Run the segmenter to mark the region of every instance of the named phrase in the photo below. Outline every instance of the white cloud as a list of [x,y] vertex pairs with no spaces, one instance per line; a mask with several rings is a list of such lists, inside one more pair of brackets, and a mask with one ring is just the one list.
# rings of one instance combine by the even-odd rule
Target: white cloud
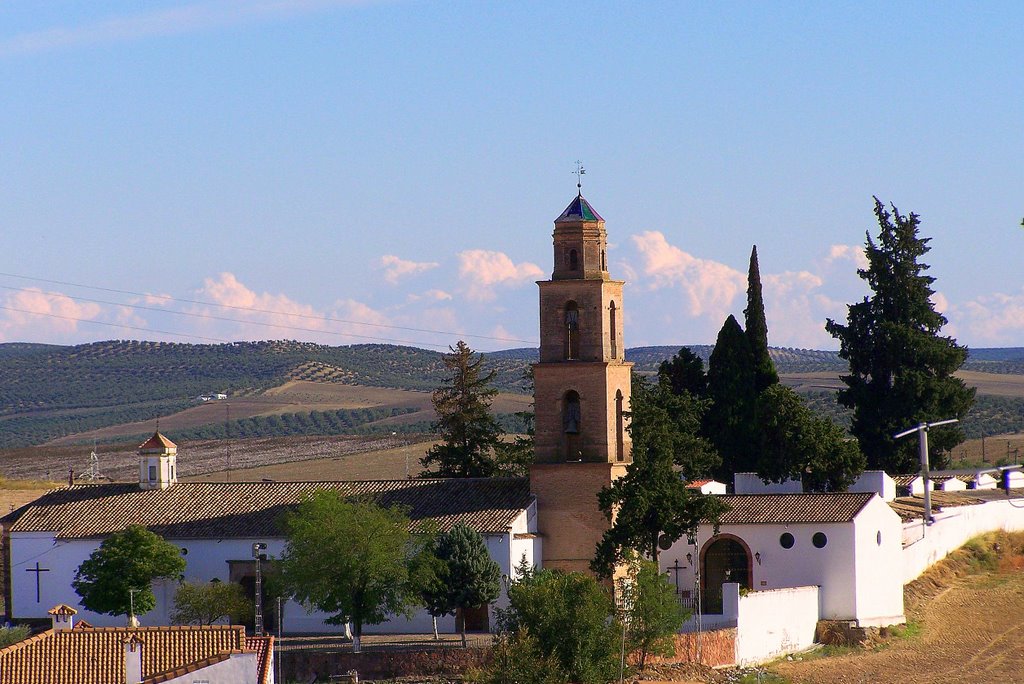
[[830,246],[829,250],[824,259],[824,264],[830,266],[838,262],[848,261],[855,265],[859,269],[866,269],[868,266],[868,260],[863,246],[859,246],[836,244]]
[[431,289],[420,294],[410,293],[407,297],[407,301],[410,303],[422,301],[436,302],[452,300],[452,295],[444,290],[436,289]]
[[392,284],[397,284],[400,279],[406,276],[413,275],[436,268],[440,265],[435,262],[417,262],[409,260],[404,260],[394,255],[385,255],[380,258],[380,265],[386,274],[384,276],[386,281]]
[[949,320],[949,324],[943,329],[943,333],[957,337],[960,342],[967,342],[974,346],[1012,346],[1019,345],[1024,337],[1024,288],[1015,293],[996,293],[977,297],[962,304],[949,303],[940,308]]
[[309,13],[334,6],[365,4],[354,0],[220,0],[208,2],[198,2],[183,6],[111,17],[75,26],[64,26],[19,34],[0,41],[0,57],[39,53],[62,49],[134,41],[146,38],[181,34],[232,26],[249,22]]
[[458,253],[459,267],[459,275],[464,284],[464,291],[467,298],[474,301],[490,301],[496,297],[495,286],[514,287],[542,278],[544,274],[540,267],[530,262],[514,263],[511,258],[502,252],[474,249]]
[[650,279],[649,289],[668,287],[679,288],[683,294],[690,315],[695,316],[709,315],[724,320],[738,295],[746,290],[746,274],[722,263],[698,258],[668,243],[664,235],[657,231],[647,231],[631,237],[643,260],[642,274]]
[[3,308],[0,312],[0,341],[72,341],[76,336],[81,322],[97,319],[102,312],[101,306],[94,303],[80,303],[63,294],[44,292],[35,287],[9,293],[3,300]]

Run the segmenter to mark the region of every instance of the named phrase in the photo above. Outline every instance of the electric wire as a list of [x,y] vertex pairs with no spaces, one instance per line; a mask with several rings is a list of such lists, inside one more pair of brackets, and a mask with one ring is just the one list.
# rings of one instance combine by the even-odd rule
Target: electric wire
[[[167,295],[159,295],[121,289],[104,287],[4,272],[0,272],[0,276],[66,286],[169,301],[178,303],[202,305],[265,314],[285,315],[321,321],[416,332],[506,342],[519,342],[529,344],[536,344],[530,340],[509,337],[481,335],[376,323],[349,320],[303,313],[278,311],[181,298],[177,298]],[[135,306],[128,304],[116,304],[120,306]],[[19,289],[8,286],[3,286],[9,289]]]
[[[388,338],[351,333],[265,322],[263,321],[247,320],[207,314],[152,307],[135,304],[129,304],[76,296],[58,292],[48,292],[27,288],[19,288],[0,284],[0,288],[22,292],[30,292],[59,297],[65,297],[72,300],[94,303],[182,316],[252,325],[296,331],[317,333],[385,342],[411,345],[428,344],[410,340]],[[270,312],[280,315],[292,315],[284,312]],[[430,346],[440,347],[445,345],[434,344]]]

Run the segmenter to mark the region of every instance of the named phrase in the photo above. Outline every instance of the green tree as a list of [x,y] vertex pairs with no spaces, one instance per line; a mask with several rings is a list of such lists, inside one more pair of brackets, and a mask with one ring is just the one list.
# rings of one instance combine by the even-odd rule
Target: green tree
[[551,570],[532,571],[521,565],[518,569],[518,577],[509,588],[509,608],[501,614],[503,629],[521,640],[531,637],[540,659],[546,659],[549,665],[557,668],[560,679],[582,684],[603,684],[618,678],[622,630],[614,614],[614,606],[607,590],[591,576],[576,572],[568,573]]
[[545,655],[536,638],[524,628],[513,633],[498,633],[495,637],[491,652],[491,662],[481,679],[482,684],[565,684],[567,679],[560,666],[551,656]]
[[498,457],[503,431],[489,409],[497,390],[490,386],[496,372],[483,373],[481,357],[460,340],[443,359],[449,374],[445,385],[436,389],[431,399],[438,418],[431,428],[441,437],[441,443],[432,447],[421,460],[422,466],[431,471],[430,476],[451,477],[489,477],[500,473],[502,465]]
[[133,603],[135,615],[144,614],[155,608],[156,600],[151,587],[154,580],[177,578],[185,571],[186,563],[177,547],[141,526],[134,525],[111,535],[78,567],[72,586],[81,599],[83,606],[94,612],[115,615],[130,615]]
[[402,510],[381,507],[370,501],[349,501],[330,491],[321,491],[313,495],[284,517],[283,525],[287,541],[280,565],[284,583],[293,597],[308,608],[314,607],[331,615],[325,621],[331,624],[352,623],[353,650],[359,652],[363,625],[381,623],[391,614],[406,613],[411,603],[408,581],[408,565],[417,549],[411,533],[409,519]]
[[779,482],[791,479],[802,480],[805,491],[845,491],[864,469],[865,460],[856,442],[848,439],[843,429],[827,417],[818,415],[806,406],[801,397],[788,387],[778,384],[768,388],[759,396],[757,421],[760,442],[756,447],[760,457],[756,471],[763,480]]
[[[457,524],[450,531],[438,535],[435,554],[445,564],[449,608],[463,610],[476,609],[496,601],[500,593],[500,566],[491,558],[481,533],[463,524]],[[462,642],[466,646],[465,618],[461,624]]]
[[714,473],[717,478],[728,483],[732,481],[735,472],[754,471],[757,458],[751,447],[757,442],[755,424],[757,396],[755,387],[756,375],[749,340],[734,317],[730,315],[719,332],[714,349],[709,359],[708,380],[708,395],[712,402],[704,421],[704,434],[715,446],[721,458],[721,464]]
[[254,604],[246,595],[241,585],[229,582],[185,582],[180,585],[175,595],[171,621],[177,624],[211,625],[225,618],[234,624],[242,624],[251,619],[254,609]]
[[675,653],[673,636],[679,631],[689,614],[681,605],[674,588],[660,571],[656,563],[635,557],[631,565],[629,578],[619,582],[629,647],[636,657],[638,666],[641,671],[645,669],[649,655],[671,656]]
[[716,463],[714,453],[706,442],[696,434],[699,425],[701,404],[688,395],[674,395],[666,382],[651,386],[640,380],[633,385],[629,428],[633,444],[633,461],[627,466],[625,474],[598,493],[598,504],[611,524],[598,544],[591,568],[601,576],[611,576],[615,566],[635,552],[657,560],[659,552],[659,541],[662,537],[674,541],[696,529],[702,520],[716,521],[725,509],[720,499],[687,489],[685,480],[701,476]]
[[682,347],[670,360],[663,361],[659,366],[658,373],[659,380],[663,380],[668,382],[673,393],[679,395],[687,393],[696,398],[702,398],[706,396],[707,390],[707,379],[701,358],[686,347]]
[[[918,446],[914,440],[893,440],[893,435],[918,423],[950,418],[963,418],[972,404],[975,391],[952,375],[965,361],[968,350],[940,332],[948,320],[935,310],[932,300],[934,278],[925,274],[930,266],[919,261],[929,250],[929,238],[919,238],[919,218],[917,214],[901,215],[894,205],[891,214],[876,196],[874,212],[880,229],[877,241],[867,234],[866,243],[867,269],[858,269],[858,274],[869,286],[873,295],[849,306],[846,326],[829,319],[825,329],[840,342],[840,356],[849,362],[850,373],[841,377],[846,387],[839,392],[839,403],[854,410],[851,431],[858,440],[870,468],[883,469],[892,474],[915,472],[918,468]],[[965,439],[960,424],[937,428],[929,435],[931,464],[939,468],[949,464],[948,451]]]
[[751,253],[748,274],[747,307],[744,312],[745,318],[745,330],[753,358],[755,390],[758,394],[768,387],[779,382],[779,378],[769,353],[768,344],[768,328],[765,315],[756,245],[754,245]]
[[434,639],[438,640],[437,618],[450,613],[454,610],[451,605],[449,586],[448,565],[436,556],[436,540],[432,540],[413,557],[410,563],[409,576],[411,592],[418,597],[418,601],[432,617]]

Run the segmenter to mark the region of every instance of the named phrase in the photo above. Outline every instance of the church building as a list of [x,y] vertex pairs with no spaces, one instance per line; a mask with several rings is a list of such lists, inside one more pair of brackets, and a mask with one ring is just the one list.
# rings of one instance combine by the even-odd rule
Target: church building
[[[177,446],[158,432],[139,448],[139,482],[73,486],[53,491],[0,519],[7,619],[46,619],[51,606],[67,603],[96,625],[113,625],[121,619],[85,612],[71,586],[77,568],[107,536],[130,525],[142,525],[178,546],[187,563],[185,580],[254,582],[254,551],[263,547],[269,557],[279,556],[287,543],[279,525],[280,516],[316,490],[333,490],[342,495],[374,495],[382,505],[406,507],[414,525],[425,523],[444,531],[461,522],[479,531],[506,579],[523,559],[537,567],[586,572],[608,523],[597,503],[597,493],[625,474],[633,456],[628,426],[632,364],[625,360],[623,283],[609,274],[605,221],[579,192],[554,222],[552,277],[539,283],[540,353],[534,371],[536,424],[535,461],[527,478],[423,479],[335,482],[178,482]],[[706,596],[705,611],[722,602],[721,584],[731,582],[756,592],[803,585],[821,587],[821,602],[811,607],[816,616],[881,626],[902,620],[902,573],[891,571],[901,563],[901,520],[875,492],[847,494],[737,495],[726,497],[730,510],[719,526],[702,525],[696,537],[663,546],[662,569],[672,574],[681,600]],[[285,632],[331,632],[341,628],[324,624],[325,615],[287,601],[282,617]],[[396,617],[366,632],[430,632],[431,618],[422,611],[410,619]],[[158,608],[141,619],[148,625],[168,624],[177,582],[157,585]],[[494,624],[491,609],[463,616],[469,629],[487,630]],[[438,626],[453,632],[456,621],[445,617]],[[268,624],[276,624],[272,606],[267,606]],[[495,607],[508,603],[504,594]]]

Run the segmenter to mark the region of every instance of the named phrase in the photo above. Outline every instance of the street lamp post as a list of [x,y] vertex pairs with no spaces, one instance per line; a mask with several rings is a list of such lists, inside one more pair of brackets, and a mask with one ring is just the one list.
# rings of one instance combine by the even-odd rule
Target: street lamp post
[[933,523],[931,504],[929,472],[928,432],[931,427],[939,426],[959,422],[954,418],[929,423],[924,421],[914,427],[894,435],[895,440],[917,432],[919,437],[920,460],[924,491],[924,519],[925,527]]
[[256,576],[255,580],[254,613],[254,630],[255,636],[263,636],[263,631],[262,588],[261,561],[266,555],[260,552],[267,550],[267,544],[262,542],[257,542],[252,544],[252,555],[255,560],[255,564]]

